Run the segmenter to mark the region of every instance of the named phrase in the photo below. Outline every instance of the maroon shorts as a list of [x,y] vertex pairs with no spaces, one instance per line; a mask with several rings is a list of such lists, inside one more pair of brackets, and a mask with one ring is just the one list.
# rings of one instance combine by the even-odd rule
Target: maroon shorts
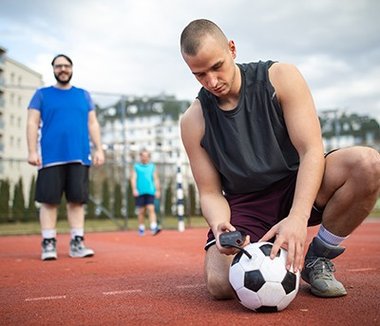
[[[246,194],[228,195],[225,196],[229,204],[231,211],[231,224],[238,230],[247,235],[250,235],[251,242],[257,242],[270,228],[288,215],[291,208],[293,199],[297,174],[295,173],[290,176],[283,179],[271,186],[270,188],[260,192]],[[322,211],[313,206],[308,223],[309,226],[320,224],[322,219]],[[208,237],[205,249],[207,249],[216,242],[211,228],[208,233]]]

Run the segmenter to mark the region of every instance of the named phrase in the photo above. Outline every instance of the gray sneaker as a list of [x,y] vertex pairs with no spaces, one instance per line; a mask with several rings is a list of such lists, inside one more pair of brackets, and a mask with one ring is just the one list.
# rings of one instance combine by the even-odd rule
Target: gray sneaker
[[79,258],[90,257],[94,255],[94,251],[92,249],[88,248],[84,245],[84,238],[79,236],[76,236],[75,238],[70,241],[70,249],[69,256],[75,258]]
[[301,274],[302,279],[311,285],[311,293],[320,297],[337,297],[346,295],[347,293],[342,283],[336,280],[333,274],[335,270],[334,264],[329,260],[338,256],[344,252],[345,248],[333,246],[327,244],[317,238],[314,238],[308,249],[305,259],[305,264]]
[[45,237],[42,242],[42,251],[41,258],[43,261],[48,260],[56,260],[57,258],[56,244],[56,240],[55,238],[51,238],[47,239]]
[[162,231],[160,227],[159,229],[158,225],[156,228],[151,229],[151,232],[153,236],[157,235],[158,234]]

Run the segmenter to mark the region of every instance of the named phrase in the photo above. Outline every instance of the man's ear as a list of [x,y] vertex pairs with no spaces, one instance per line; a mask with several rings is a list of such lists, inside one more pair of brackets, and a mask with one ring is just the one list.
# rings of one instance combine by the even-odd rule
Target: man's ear
[[230,40],[228,43],[229,50],[233,58],[234,59],[235,59],[237,55],[237,51],[236,46],[233,40]]

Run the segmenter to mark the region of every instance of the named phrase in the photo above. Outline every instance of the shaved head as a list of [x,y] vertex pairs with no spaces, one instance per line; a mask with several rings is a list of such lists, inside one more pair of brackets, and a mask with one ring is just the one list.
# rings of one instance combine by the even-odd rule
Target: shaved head
[[220,28],[214,23],[206,19],[199,19],[191,22],[186,26],[181,35],[180,42],[181,50],[182,54],[193,56],[197,54],[201,46],[204,39],[208,36],[210,36],[216,40],[218,40],[222,46],[228,47],[228,39]]

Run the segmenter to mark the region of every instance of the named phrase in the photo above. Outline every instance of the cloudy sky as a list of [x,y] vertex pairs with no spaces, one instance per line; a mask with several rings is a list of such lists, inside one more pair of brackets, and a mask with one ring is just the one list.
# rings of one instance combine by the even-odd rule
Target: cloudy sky
[[[252,0],[93,0],[0,0],[0,46],[6,48],[8,56],[28,66],[43,75],[44,82],[48,85],[54,83],[50,62],[54,55],[62,52],[71,56],[74,62],[73,84],[87,89],[95,94],[101,92],[154,96],[163,93],[191,101],[197,93],[199,86],[183,61],[179,51],[179,36],[184,27],[192,20],[198,18],[207,18],[215,21],[236,44],[238,52],[237,63],[269,59],[292,63],[298,66],[309,84],[319,111],[336,108],[350,112],[355,112],[380,118],[380,0]],[[104,101],[104,96],[98,99]]]

